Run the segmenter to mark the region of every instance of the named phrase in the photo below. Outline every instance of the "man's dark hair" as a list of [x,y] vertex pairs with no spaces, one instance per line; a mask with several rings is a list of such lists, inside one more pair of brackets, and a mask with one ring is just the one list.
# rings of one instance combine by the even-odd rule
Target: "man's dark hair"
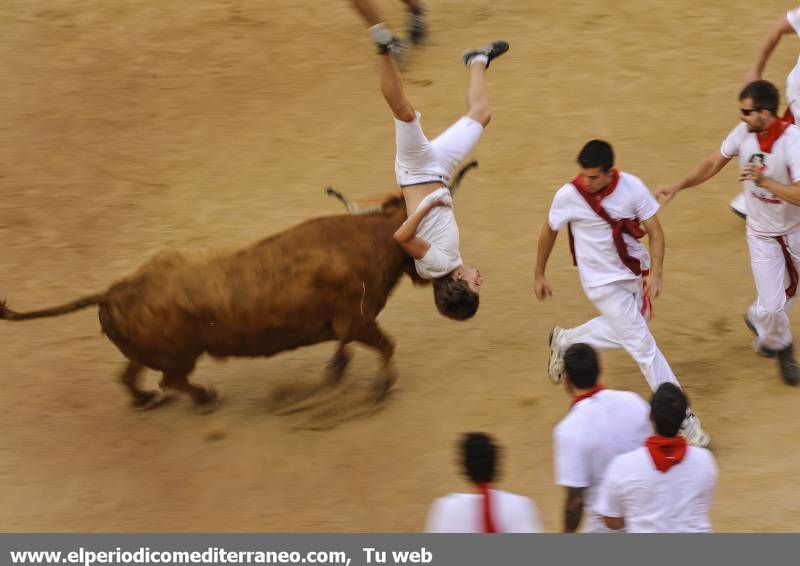
[[758,80],[749,83],[742,89],[739,95],[739,100],[752,99],[754,108],[759,109],[765,109],[769,111],[774,115],[777,115],[780,98],[779,91],[771,82],[764,80]]
[[572,384],[581,389],[589,389],[597,385],[598,378],[600,371],[599,359],[594,349],[589,345],[582,343],[577,343],[568,347],[564,354],[564,364],[565,370]]
[[658,435],[666,437],[676,437],[685,418],[688,405],[688,399],[684,392],[673,383],[665,382],[658,387],[651,398],[651,417]]
[[469,433],[464,435],[461,445],[463,466],[469,479],[474,483],[492,483],[496,477],[496,464],[499,459],[499,448],[490,436],[484,433]]
[[471,318],[477,312],[479,305],[479,295],[471,290],[467,282],[462,279],[456,280],[451,274],[433,280],[434,296],[436,307],[441,314],[449,318],[461,321]]
[[583,168],[590,168],[599,167],[606,172],[610,171],[614,164],[614,153],[612,147],[608,142],[599,139],[595,139],[586,143],[581,150],[577,158],[578,164]]

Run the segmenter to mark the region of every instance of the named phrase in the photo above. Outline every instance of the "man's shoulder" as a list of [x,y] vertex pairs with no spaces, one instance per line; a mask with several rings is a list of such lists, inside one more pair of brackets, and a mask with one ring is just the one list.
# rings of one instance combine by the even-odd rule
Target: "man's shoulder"
[[647,463],[646,469],[650,469],[649,459],[649,455],[646,447],[641,446],[629,451],[615,456],[609,464],[608,470],[613,467],[615,474],[635,473],[642,468],[643,461]]
[[691,446],[687,446],[687,456],[699,463],[701,465],[712,467],[716,467],[715,459],[712,452],[709,449],[690,445]]
[[638,409],[641,408],[649,408],[647,401],[638,394],[632,391],[611,389],[604,390],[605,396],[616,401],[629,405]]

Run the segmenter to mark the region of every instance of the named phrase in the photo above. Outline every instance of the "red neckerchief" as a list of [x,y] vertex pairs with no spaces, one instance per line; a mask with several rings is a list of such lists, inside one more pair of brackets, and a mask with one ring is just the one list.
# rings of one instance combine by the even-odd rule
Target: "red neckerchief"
[[[639,219],[614,219],[602,208],[601,201],[615,190],[620,178],[619,172],[613,168],[611,182],[603,190],[596,193],[590,193],[586,190],[585,185],[580,175],[576,176],[571,182],[593,211],[611,226],[613,241],[621,261],[627,267],[636,275],[641,275],[642,271],[640,261],[628,253],[627,246],[623,238],[624,232],[638,240],[645,235],[645,231],[641,228]],[[570,250],[573,258],[573,265],[577,265],[574,244],[574,238],[568,224]]]
[[776,118],[774,122],[765,130],[756,133],[756,137],[758,141],[761,151],[767,153],[771,153],[773,145],[788,127],[791,123],[781,118]]
[[792,111],[791,112],[791,108],[787,106],[787,107],[783,116],[782,115],[782,120],[791,124],[795,124],[795,118]]
[[586,392],[581,394],[574,397],[572,401],[572,406],[575,406],[579,402],[583,400],[593,396],[600,391],[605,389],[603,385],[598,384],[593,387]]
[[648,438],[645,444],[656,467],[660,472],[665,473],[673,466],[679,464],[685,457],[687,450],[687,444],[685,438],[680,436],[676,437],[666,437],[654,435]]
[[477,484],[478,491],[482,497],[482,509],[483,527],[485,533],[496,533],[497,531],[491,514],[490,491],[489,484],[481,483],[483,484]]

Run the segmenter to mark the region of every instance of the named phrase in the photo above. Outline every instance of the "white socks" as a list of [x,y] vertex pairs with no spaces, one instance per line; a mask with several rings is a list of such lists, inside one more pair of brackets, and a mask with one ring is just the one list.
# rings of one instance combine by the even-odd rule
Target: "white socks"
[[375,43],[381,46],[388,46],[391,42],[393,38],[393,34],[385,23],[379,23],[369,28],[369,32],[370,36]]
[[488,65],[488,56],[483,54],[479,54],[470,58],[469,61],[468,65],[471,65],[477,62],[481,62],[484,66]]

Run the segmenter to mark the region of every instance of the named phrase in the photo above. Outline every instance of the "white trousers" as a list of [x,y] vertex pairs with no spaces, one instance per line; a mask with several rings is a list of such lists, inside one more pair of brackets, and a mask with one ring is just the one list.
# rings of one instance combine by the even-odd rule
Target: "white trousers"
[[421,115],[418,111],[416,119],[410,122],[405,122],[395,118],[396,142],[397,150],[395,164],[396,181],[399,185],[404,186],[437,181],[449,185],[451,175],[462,160],[467,156],[477,143],[484,129],[480,123],[467,116],[463,116],[433,140],[428,140],[422,129],[420,119]]
[[642,277],[634,280],[619,281],[596,287],[585,288],[585,293],[600,312],[599,316],[578,327],[567,329],[563,332],[557,345],[562,351],[572,344],[585,343],[600,351],[623,347],[639,366],[651,389],[655,391],[661,383],[668,382],[680,385],[661,351],[660,351],[648,326],[649,310],[643,314],[642,310],[645,298]]
[[[783,251],[779,242],[773,237],[760,236],[748,229],[747,236],[752,271],[756,288],[757,296],[749,308],[747,314],[751,323],[755,326],[758,336],[754,342],[755,349],[761,347],[773,350],[782,350],[792,342],[789,320],[789,315],[797,297],[787,300],[786,292],[790,279]],[[796,271],[800,272],[800,230],[782,237],[789,250]]]

